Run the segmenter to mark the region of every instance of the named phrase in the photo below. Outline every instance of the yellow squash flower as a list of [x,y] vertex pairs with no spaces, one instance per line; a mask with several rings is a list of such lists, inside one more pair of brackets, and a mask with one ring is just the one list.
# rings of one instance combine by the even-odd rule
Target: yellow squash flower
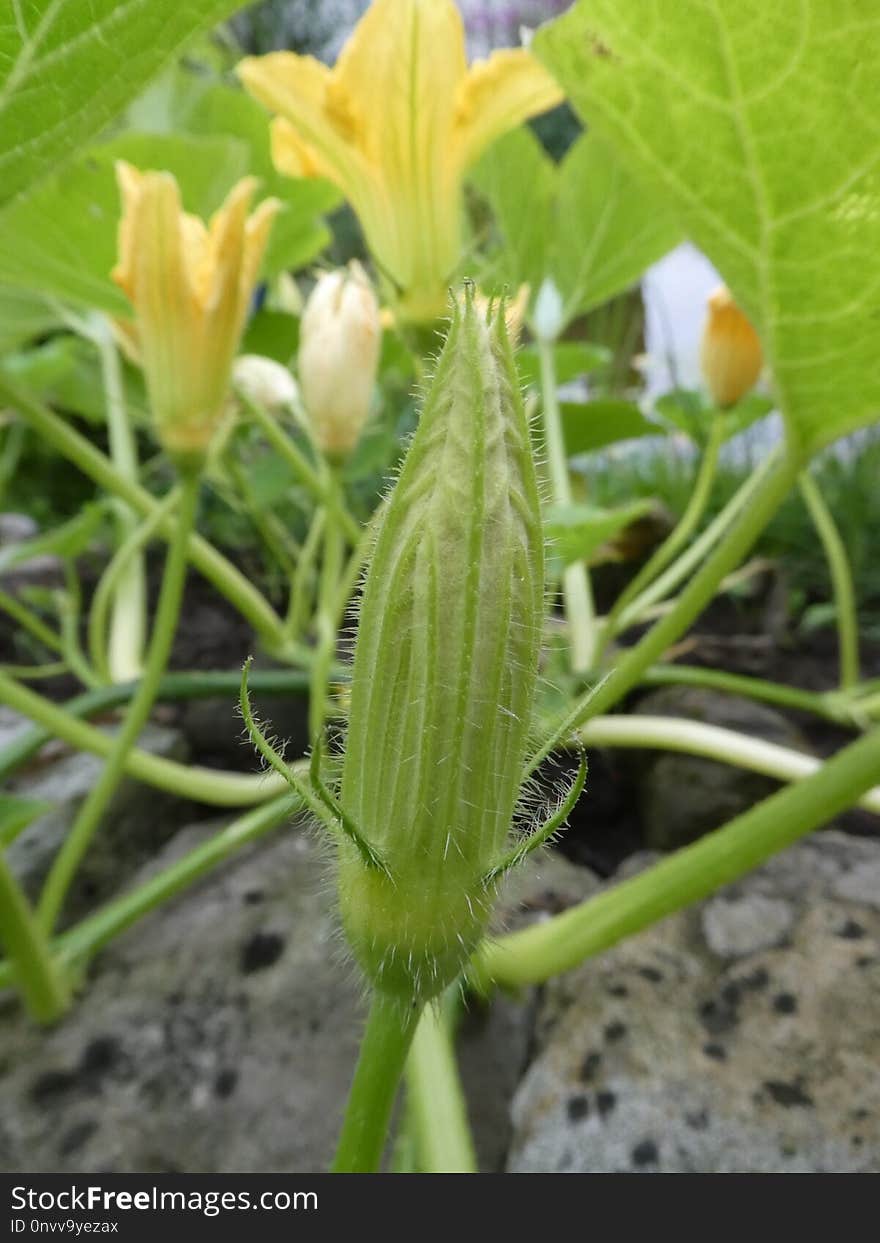
[[468,68],[462,22],[454,0],[374,0],[331,69],[309,56],[280,52],[243,60],[237,70],[246,88],[277,117],[272,124],[272,155],[279,170],[294,177],[323,176],[338,184],[356,211],[375,261],[390,284],[402,317],[425,322],[447,312],[447,289],[462,254],[462,188],[465,171],[496,138],[526,119],[559,103],[564,96],[545,68],[525,49],[504,49]]
[[118,262],[111,275],[135,308],[134,341],[144,371],[157,434],[164,447],[179,460],[200,462],[224,413],[232,367],[272,222],[279,206],[277,200],[265,200],[252,215],[248,214],[257,181],[245,177],[233,189],[207,226],[198,218],[183,211],[177,182],[169,172],[140,172],[122,160],[115,165],[123,204],[118,239]]
[[734,405],[748,393],[758,380],[763,366],[762,348],[757,333],[726,287],[721,285],[709,296],[701,347],[701,366],[706,385],[715,404],[722,408]]

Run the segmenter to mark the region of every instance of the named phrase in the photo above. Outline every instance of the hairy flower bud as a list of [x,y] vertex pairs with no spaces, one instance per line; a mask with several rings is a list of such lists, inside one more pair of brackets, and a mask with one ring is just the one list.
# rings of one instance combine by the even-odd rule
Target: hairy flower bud
[[762,366],[762,350],[757,334],[749,321],[738,306],[727,288],[722,285],[708,298],[706,319],[701,346],[701,365],[706,385],[715,404],[722,408],[736,404],[745,396],[758,380]]
[[313,436],[320,449],[331,457],[344,457],[355,447],[368,414],[376,378],[381,340],[381,327],[377,300],[361,265],[354,260],[348,267],[327,273],[319,279],[307,302],[302,318],[298,362],[299,381]]
[[344,928],[358,960],[377,989],[404,997],[427,999],[457,976],[484,932],[494,894],[496,867],[508,841],[522,771],[536,676],[543,615],[543,549],[539,502],[528,428],[501,307],[488,325],[468,289],[463,305],[455,304],[451,328],[413,441],[379,527],[364,590],[351,688],[351,704],[340,796],[341,808],[385,865],[371,869],[350,840],[342,843],[339,864],[339,897]]

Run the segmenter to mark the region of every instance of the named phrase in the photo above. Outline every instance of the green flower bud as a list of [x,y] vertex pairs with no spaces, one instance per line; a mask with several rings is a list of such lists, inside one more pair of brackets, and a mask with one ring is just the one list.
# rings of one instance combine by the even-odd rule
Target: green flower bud
[[344,928],[355,955],[371,982],[384,992],[425,1001],[458,975],[484,932],[493,899],[499,860],[506,852],[522,774],[536,677],[543,616],[543,546],[538,494],[529,433],[501,307],[485,322],[468,287],[462,305],[454,308],[451,327],[413,441],[379,527],[364,589],[353,672],[349,723],[339,800],[342,812],[383,863],[373,867],[350,837],[339,844],[339,898]]

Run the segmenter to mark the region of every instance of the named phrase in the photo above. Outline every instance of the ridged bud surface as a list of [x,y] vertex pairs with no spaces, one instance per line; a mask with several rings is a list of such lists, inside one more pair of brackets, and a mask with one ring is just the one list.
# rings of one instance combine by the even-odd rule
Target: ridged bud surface
[[389,992],[425,998],[437,993],[460,971],[484,931],[494,892],[482,882],[505,848],[518,795],[535,684],[543,614],[543,550],[538,496],[529,434],[502,312],[488,325],[469,289],[453,320],[417,430],[378,533],[364,591],[353,673],[350,719],[341,787],[341,806],[386,862],[390,876],[366,867],[353,847],[342,847],[339,882],[342,921],[356,956],[375,986]]

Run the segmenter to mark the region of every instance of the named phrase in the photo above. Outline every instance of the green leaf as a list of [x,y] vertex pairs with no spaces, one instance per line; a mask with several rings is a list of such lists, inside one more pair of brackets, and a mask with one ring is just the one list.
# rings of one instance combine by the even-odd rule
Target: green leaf
[[5,209],[0,216],[0,280],[33,288],[56,297],[124,316],[131,310],[125,297],[109,278],[117,253],[117,229],[121,208],[114,168],[116,159],[125,159],[141,168],[168,168],[178,179],[185,208],[206,217],[221,203],[229,187],[247,171],[248,155],[245,145],[233,139],[199,139],[185,136],[128,134],[93,151]]
[[214,26],[240,7],[240,0],[87,0],[10,0],[0,24],[0,204],[11,199],[66,160],[108,125],[140,90],[196,33]]
[[536,34],[532,49],[546,63],[587,122],[636,176],[646,179],[667,198],[683,228],[709,256],[760,333],[794,451],[811,452],[832,439],[874,421],[880,408],[877,325],[880,309],[880,9],[856,0],[806,0],[772,3],[761,0],[658,0],[649,5],[613,0],[581,0],[565,15]]
[[53,804],[47,801],[3,794],[0,798],[0,850],[6,849],[25,828],[34,820],[52,809]]
[[[31,391],[49,404],[101,424],[106,421],[106,402],[99,360],[94,344],[72,335],[60,335],[39,346],[7,356],[2,365],[18,385]],[[148,415],[147,395],[141,373],[122,360],[126,408],[130,416],[144,417]]]
[[298,346],[300,321],[296,317],[280,311],[269,311],[261,309],[253,317],[248,325],[242,343],[241,354],[256,354],[271,358],[286,366],[290,365],[296,354]]
[[553,556],[560,561],[563,567],[575,562],[590,559],[601,546],[629,524],[642,517],[653,507],[653,501],[647,497],[624,506],[608,509],[582,504],[550,507],[545,518],[545,528]]
[[662,433],[662,428],[646,419],[636,404],[620,399],[601,398],[581,403],[563,402],[560,407],[566,451],[569,457],[594,451],[612,443],[647,436],[655,436]]
[[39,337],[57,325],[58,316],[48,305],[43,297],[30,291],[0,284],[0,355],[4,355],[24,344]]
[[[611,351],[604,346],[587,342],[565,341],[556,344],[554,348],[554,366],[557,385],[566,384],[607,366],[611,360]],[[518,351],[516,357],[518,371],[523,384],[534,387],[540,387],[540,362],[537,348],[529,346]]]
[[479,163],[473,175],[474,185],[486,196],[496,216],[503,240],[489,273],[492,281],[516,286],[528,281],[535,297],[544,277],[551,277],[562,295],[566,323],[617,295],[637,282],[645,269],[674,246],[683,236],[664,200],[634,180],[605,144],[592,134],[581,135],[558,167],[546,154],[532,131],[524,127],[500,139]]

